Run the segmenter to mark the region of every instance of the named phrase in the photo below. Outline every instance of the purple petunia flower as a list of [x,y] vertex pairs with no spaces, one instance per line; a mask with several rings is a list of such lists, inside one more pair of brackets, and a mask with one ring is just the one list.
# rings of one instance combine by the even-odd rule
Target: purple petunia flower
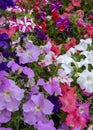
[[12,57],[14,57],[16,54],[15,50],[14,52],[9,52],[8,50],[4,50],[2,53],[5,58]]
[[32,70],[26,66],[24,67],[23,67],[19,65],[13,60],[12,60],[8,62],[7,67],[12,68],[10,69],[14,72],[19,71],[19,73],[22,73],[23,71],[23,74],[27,75],[29,79],[30,78],[33,78],[34,77],[34,73],[33,70]]
[[0,71],[7,71],[8,73],[9,68],[7,66],[7,62],[4,62],[0,63]]
[[37,13],[36,18],[38,19],[45,20],[47,13],[43,10],[41,9],[39,13]]
[[11,112],[10,112],[5,109],[4,110],[0,110],[0,123],[7,123],[11,118]]
[[25,122],[29,124],[30,125],[34,125],[39,121],[44,121],[45,119],[45,115],[51,114],[53,109],[53,105],[54,106],[49,100],[45,99],[44,100],[44,95],[41,93],[37,94],[39,95],[32,95],[31,97],[23,106],[24,121]]
[[51,12],[56,11],[54,10],[59,10],[62,6],[63,5],[59,0],[55,0],[57,1],[52,2],[50,6]]
[[62,28],[63,26],[63,30],[71,28],[70,27],[70,21],[64,16],[60,16],[56,21],[55,23],[58,28]]
[[13,129],[9,128],[0,127],[0,130],[11,130]]
[[8,7],[14,6],[15,4],[13,0],[0,0],[0,9],[4,10]]
[[[0,102],[0,110],[4,110],[5,109],[11,112],[16,111],[17,111],[21,101],[24,95],[24,90],[21,89],[17,86],[16,86],[15,82],[9,79],[7,79],[9,83],[9,86],[7,83],[6,88],[5,86],[1,92],[0,90],[0,97],[2,100]],[[1,72],[0,75],[1,73],[3,78],[4,73],[5,72]]]
[[24,64],[38,61],[38,58],[40,54],[41,53],[39,48],[31,43],[27,43],[29,44],[26,44],[26,50],[25,50],[22,52],[18,52],[17,55],[19,58],[19,60],[20,64]]
[[54,107],[53,112],[56,113],[57,113],[62,105],[59,101],[59,98],[53,95],[49,96],[48,95],[48,100],[50,100],[54,105]]
[[37,34],[37,36],[43,40],[46,40],[47,38],[45,34],[37,27],[35,27],[35,30]]
[[2,91],[10,85],[9,80],[6,78],[2,76],[0,76],[0,93]]
[[4,49],[2,50],[7,50],[10,46],[10,39],[9,39],[7,34],[6,33],[2,33],[1,35],[0,33],[0,48]]
[[63,122],[59,128],[57,129],[60,130],[69,130],[68,126]]
[[43,86],[46,92],[47,92],[51,95],[55,94],[55,96],[59,95],[63,95],[61,93],[61,89],[57,81],[53,80],[50,81],[50,83],[46,82],[42,79],[39,79],[37,83],[37,85]]
[[54,126],[54,124],[52,120],[44,122],[40,121],[38,122],[37,127],[38,130],[56,130]]

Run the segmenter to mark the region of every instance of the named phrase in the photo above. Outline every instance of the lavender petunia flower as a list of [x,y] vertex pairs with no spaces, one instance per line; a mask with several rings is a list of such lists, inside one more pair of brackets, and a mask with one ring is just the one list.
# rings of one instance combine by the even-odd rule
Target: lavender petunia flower
[[4,110],[5,109],[11,112],[16,111],[17,111],[21,101],[24,95],[24,90],[21,89],[17,86],[16,86],[15,82],[9,79],[8,78],[9,82],[9,85],[5,87],[4,87],[3,91],[0,91],[0,97],[2,100],[0,102],[0,110]]
[[0,93],[2,91],[10,85],[9,80],[6,78],[2,76],[0,76]]
[[37,94],[39,95],[32,95],[31,97],[23,106],[24,121],[25,122],[31,125],[35,125],[38,121],[44,121],[45,119],[45,115],[50,114],[52,113],[53,107],[54,106],[49,100],[45,99],[44,100],[44,95],[41,93]]
[[27,43],[29,44],[26,44],[26,50],[25,50],[22,52],[18,52],[17,55],[19,58],[19,60],[20,64],[24,64],[38,61],[38,58],[40,54],[41,53],[39,48],[31,43]]
[[38,122],[37,127],[38,130],[56,130],[54,126],[54,124],[52,120],[44,122],[40,121]]
[[42,79],[39,79],[37,83],[37,85],[43,86],[46,92],[47,92],[51,95],[55,94],[55,96],[59,95],[63,95],[61,93],[61,89],[57,81],[53,80],[50,81],[50,83],[46,82]]
[[23,66],[23,73],[29,77],[27,78],[33,78],[34,76],[34,72],[29,68],[25,66],[24,68]]
[[13,129],[9,128],[0,127],[0,130],[11,130]]
[[55,0],[57,1],[52,2],[50,6],[51,12],[56,11],[54,10],[59,10],[62,6],[63,5],[59,0]]
[[19,74],[23,72],[23,74],[27,75],[29,79],[30,78],[33,78],[34,76],[34,72],[29,68],[27,66],[23,67],[19,65],[13,60],[12,60],[8,62],[7,67],[12,68],[10,69],[14,72],[18,71]]
[[0,110],[0,123],[7,123],[11,118],[11,112],[10,112],[6,110]]

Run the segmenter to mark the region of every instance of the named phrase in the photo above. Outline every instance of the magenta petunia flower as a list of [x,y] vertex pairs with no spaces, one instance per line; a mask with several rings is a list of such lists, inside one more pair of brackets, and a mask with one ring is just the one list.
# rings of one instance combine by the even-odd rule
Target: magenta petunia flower
[[23,106],[24,121],[25,122],[31,125],[35,125],[38,121],[44,121],[45,119],[45,115],[48,115],[52,113],[53,107],[54,106],[49,100],[45,99],[44,100],[44,95],[41,93],[37,94],[39,95],[32,95],[31,97]]
[[87,103],[79,104],[79,107],[78,107],[80,115],[86,119],[88,122],[90,119],[89,111],[90,103],[88,101]]

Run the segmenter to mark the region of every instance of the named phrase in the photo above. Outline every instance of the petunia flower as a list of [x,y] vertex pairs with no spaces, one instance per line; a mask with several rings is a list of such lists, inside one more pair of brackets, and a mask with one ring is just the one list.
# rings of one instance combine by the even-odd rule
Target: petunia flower
[[55,0],[57,1],[51,2],[50,6],[51,12],[55,11],[56,9],[58,11],[63,5],[59,0]]
[[10,128],[0,127],[0,130],[12,130],[12,128]]
[[54,124],[52,120],[44,122],[40,121],[38,122],[37,127],[38,130],[56,130],[54,126]]
[[1,0],[0,3],[0,9],[4,10],[8,7],[14,6],[15,4],[13,0],[5,0],[7,1]]
[[85,118],[79,115],[78,111],[76,110],[74,111],[73,112],[68,114],[66,118],[65,122],[67,126],[71,127],[72,130],[77,129],[75,128],[80,128],[80,130],[85,130],[83,129],[87,127],[87,123]]
[[24,122],[25,122],[30,125],[34,125],[38,122],[40,121],[44,121],[45,119],[45,115],[48,115],[52,113],[53,107],[54,106],[49,100],[45,99],[43,94],[41,93],[40,93],[36,95],[32,95],[30,99],[24,104],[23,103],[23,108]]
[[86,94],[89,93],[87,94],[92,94],[93,92],[93,82],[92,84],[93,77],[93,73],[92,75],[93,71],[93,69],[90,73],[87,69],[85,70],[81,73],[79,73],[79,78],[78,76],[77,82],[80,86],[80,87]]
[[71,0],[73,6],[80,7],[81,6],[80,3],[81,5],[81,0]]
[[[0,91],[0,98],[2,99],[0,103],[0,110],[4,110],[5,109],[11,112],[17,111],[19,107],[21,101],[24,95],[24,90],[19,88],[15,83],[15,82],[9,79],[8,78],[9,84],[10,85],[6,84],[8,85],[2,89],[4,90]],[[2,74],[2,71],[1,72]]]
[[6,122],[10,121],[11,117],[11,112],[10,112],[5,109],[4,110],[0,110],[0,123],[8,123]]
[[1,35],[0,33],[0,48],[4,50],[5,50],[9,49],[10,45],[10,40],[7,34],[6,33],[2,33]]
[[43,79],[39,79],[37,83],[37,85],[43,86],[45,91],[49,93],[51,95],[55,94],[54,95],[56,96],[59,95],[63,95],[61,93],[61,89],[58,82],[54,80],[50,80],[50,82],[49,83],[44,81]]
[[[32,44],[33,43],[30,43],[26,44],[26,50],[25,50],[22,52],[18,52],[17,55],[19,58],[19,60],[20,64],[24,64],[38,61],[38,58],[40,54],[40,50],[37,46]],[[27,48],[27,46],[28,46],[28,47]]]

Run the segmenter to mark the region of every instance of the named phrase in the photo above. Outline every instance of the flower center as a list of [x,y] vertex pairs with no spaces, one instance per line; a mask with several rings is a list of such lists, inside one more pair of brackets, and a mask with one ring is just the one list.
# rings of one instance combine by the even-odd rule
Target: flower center
[[8,96],[10,96],[10,92],[8,91],[7,91],[4,93]]
[[82,108],[80,108],[80,113],[84,113],[84,109]]
[[38,111],[41,109],[39,105],[37,105],[36,108],[37,112]]
[[31,54],[31,52],[29,50],[27,53],[27,56],[30,56]]

